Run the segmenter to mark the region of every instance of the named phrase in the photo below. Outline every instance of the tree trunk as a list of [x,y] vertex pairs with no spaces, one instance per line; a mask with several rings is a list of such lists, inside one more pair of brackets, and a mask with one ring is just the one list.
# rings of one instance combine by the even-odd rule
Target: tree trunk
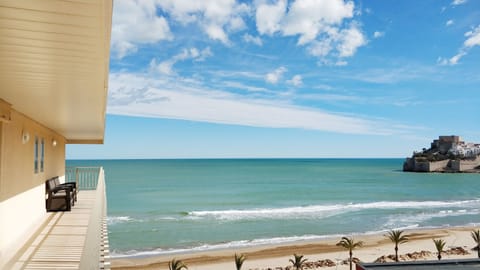
[[480,257],[480,244],[478,245],[477,246],[477,253],[479,259]]
[[353,254],[351,250],[349,253],[350,258],[349,262],[350,270],[352,270],[352,260]]
[[439,259],[437,260],[441,260],[442,257],[440,253],[439,253],[437,257]]
[[395,261],[398,262],[399,261],[398,256],[398,247],[396,244],[395,249]]

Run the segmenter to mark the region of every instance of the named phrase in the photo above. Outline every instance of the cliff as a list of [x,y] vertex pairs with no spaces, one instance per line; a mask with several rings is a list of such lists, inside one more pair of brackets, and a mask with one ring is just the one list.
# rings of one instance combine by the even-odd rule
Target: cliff
[[480,144],[470,143],[466,143],[459,138],[461,137],[452,135],[453,136],[439,136],[439,138],[433,141],[429,149],[424,148],[422,151],[413,153],[412,157],[406,159],[403,165],[403,171],[422,172],[475,172],[480,173]]

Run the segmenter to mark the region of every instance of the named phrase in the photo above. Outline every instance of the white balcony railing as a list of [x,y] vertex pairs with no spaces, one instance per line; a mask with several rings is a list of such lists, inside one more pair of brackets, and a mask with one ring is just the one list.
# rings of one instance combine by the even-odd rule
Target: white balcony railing
[[104,170],[100,167],[67,167],[65,171],[65,182],[76,182],[80,190],[97,190],[97,184],[100,178],[101,171]]
[[95,193],[92,211],[91,212],[85,240],[85,244],[81,258],[79,269],[109,269],[110,264],[109,259],[108,231],[106,221],[107,209],[107,205],[105,184],[104,171],[102,167],[66,167],[66,182],[76,182],[81,193],[84,190],[93,190]]

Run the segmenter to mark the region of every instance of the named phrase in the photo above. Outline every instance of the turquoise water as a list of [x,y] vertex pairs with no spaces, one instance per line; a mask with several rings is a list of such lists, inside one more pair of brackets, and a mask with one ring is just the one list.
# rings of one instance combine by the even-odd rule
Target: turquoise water
[[237,247],[323,238],[348,234],[371,233],[400,228],[424,228],[471,225],[480,224],[480,191],[478,187],[480,174],[422,174],[401,172],[403,159],[241,159],[237,160],[121,160],[67,161],[67,166],[104,166],[107,188],[110,245],[115,256],[160,254],[231,247]]

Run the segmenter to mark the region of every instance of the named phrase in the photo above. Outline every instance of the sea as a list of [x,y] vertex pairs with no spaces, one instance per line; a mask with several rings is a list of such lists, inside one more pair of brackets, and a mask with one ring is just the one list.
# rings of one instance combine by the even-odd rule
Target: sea
[[204,159],[142,160],[67,160],[67,166],[104,166],[106,180],[110,247],[113,257],[123,257],[148,256],[287,243],[362,234],[381,233],[391,229],[415,229],[480,225],[480,174],[424,173],[408,173],[402,171],[403,159]]

